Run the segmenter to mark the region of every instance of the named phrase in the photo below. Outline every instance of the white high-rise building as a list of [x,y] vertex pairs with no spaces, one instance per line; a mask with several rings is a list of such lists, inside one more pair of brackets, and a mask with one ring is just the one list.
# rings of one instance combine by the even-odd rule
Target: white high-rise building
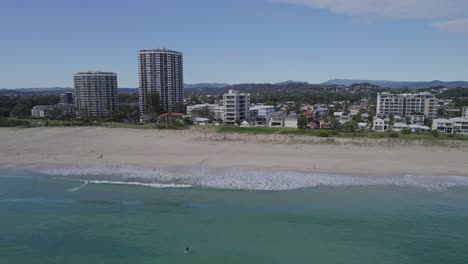
[[438,101],[434,95],[428,92],[417,93],[413,94],[393,94],[386,92],[377,94],[377,104],[376,115],[388,115],[392,114],[400,116],[409,116],[416,113],[420,113],[424,114],[427,119],[431,120],[437,118],[437,113]]
[[110,72],[89,71],[87,72],[79,72],[74,75],[74,85],[75,91],[74,95],[75,99],[75,105],[80,115],[88,117],[106,117],[118,111],[119,107],[117,89],[117,77],[116,73]]
[[239,122],[245,121],[249,119],[250,98],[250,94],[246,93],[242,93],[233,90],[229,90],[226,94],[223,95],[223,109],[222,118],[224,124],[232,125],[236,123],[236,121],[241,121]]
[[[145,49],[139,51],[138,55],[139,59],[139,102],[140,112],[142,115],[156,111],[163,112],[179,112],[183,111],[183,100],[184,96],[183,77],[183,53],[167,49]],[[159,97],[159,106],[157,101]]]

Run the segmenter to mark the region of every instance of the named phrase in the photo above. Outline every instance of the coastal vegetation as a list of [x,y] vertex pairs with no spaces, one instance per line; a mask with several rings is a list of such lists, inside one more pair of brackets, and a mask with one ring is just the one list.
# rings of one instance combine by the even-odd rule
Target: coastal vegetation
[[253,134],[274,134],[297,135],[325,137],[348,138],[368,138],[373,139],[396,138],[407,140],[468,140],[468,136],[456,135],[450,135],[430,133],[413,133],[407,134],[395,132],[384,132],[386,133],[367,131],[352,131],[354,132],[339,130],[315,129],[305,129],[283,128],[262,127],[248,128],[229,126],[222,126],[217,129],[217,133],[230,133]]

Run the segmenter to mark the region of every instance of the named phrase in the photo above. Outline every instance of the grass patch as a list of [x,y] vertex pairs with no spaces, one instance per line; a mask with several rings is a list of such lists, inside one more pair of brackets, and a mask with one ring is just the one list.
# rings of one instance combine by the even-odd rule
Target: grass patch
[[13,120],[4,118],[0,118],[0,127],[10,127],[27,126],[31,124],[28,121],[24,120]]
[[[302,135],[324,137],[351,138],[365,138],[376,139],[391,138],[389,133],[385,133],[366,131],[361,131],[349,132],[321,129],[306,129],[284,128],[261,127],[255,128],[250,127],[246,128],[231,126],[223,126],[218,128],[217,132],[222,133],[232,133],[255,134],[273,134],[296,135]],[[428,140],[432,141],[437,140],[468,140],[468,136],[456,135],[448,135],[440,134],[436,137],[429,133],[419,133],[403,134],[399,133],[398,138],[394,134],[393,137],[405,140]]]

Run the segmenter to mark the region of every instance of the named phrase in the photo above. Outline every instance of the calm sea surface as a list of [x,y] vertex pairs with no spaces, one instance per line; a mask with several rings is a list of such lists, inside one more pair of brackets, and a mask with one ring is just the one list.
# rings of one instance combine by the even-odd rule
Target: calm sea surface
[[[265,191],[238,191],[196,188],[180,189],[160,189],[147,187],[103,184],[89,184],[77,191],[69,191],[83,183],[78,182],[0,172],[0,263],[45,263],[49,264],[96,263],[260,263],[425,263],[468,263],[468,188],[452,188],[442,191],[429,191],[417,188],[384,186],[350,187],[318,187],[300,190],[271,192]],[[183,254],[186,245],[193,250],[188,254]]]

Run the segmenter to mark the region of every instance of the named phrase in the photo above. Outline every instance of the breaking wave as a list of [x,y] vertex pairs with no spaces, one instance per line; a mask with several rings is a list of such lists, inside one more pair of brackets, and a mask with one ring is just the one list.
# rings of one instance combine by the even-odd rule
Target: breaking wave
[[460,176],[417,176],[413,175],[397,176],[359,176],[324,174],[313,174],[291,171],[280,171],[237,169],[208,169],[203,167],[165,168],[147,169],[136,167],[117,167],[99,166],[83,167],[76,166],[72,167],[39,168],[39,172],[44,175],[63,177],[70,179],[80,179],[84,184],[68,191],[77,191],[89,184],[120,184],[144,186],[159,188],[188,188],[194,186],[223,189],[262,190],[269,190],[274,191],[307,188],[322,186],[369,186],[384,185],[404,187],[413,187],[436,191],[454,187],[468,187],[468,177]]

